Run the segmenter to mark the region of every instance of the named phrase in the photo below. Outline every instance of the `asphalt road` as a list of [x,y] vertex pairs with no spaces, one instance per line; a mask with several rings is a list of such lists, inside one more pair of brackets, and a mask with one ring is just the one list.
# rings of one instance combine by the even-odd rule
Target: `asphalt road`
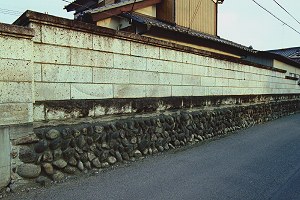
[[159,200],[170,199],[175,200],[179,199],[196,200],[200,199],[211,200],[235,200],[283,199],[285,200],[300,199],[300,114],[298,114],[244,130],[221,139],[208,142],[177,152],[170,152],[134,163],[125,167],[121,167],[101,173],[97,175],[59,184],[53,187],[11,197],[13,199],[41,199],[48,200],[103,199],[107,200],[122,199],[138,200],[151,199]]

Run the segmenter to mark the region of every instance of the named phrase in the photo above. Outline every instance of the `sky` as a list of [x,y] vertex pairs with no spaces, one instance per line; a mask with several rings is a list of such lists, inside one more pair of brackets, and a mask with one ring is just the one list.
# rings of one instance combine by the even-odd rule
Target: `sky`
[[[276,49],[300,46],[300,34],[291,29],[265,11],[253,2],[253,0],[225,0],[223,4],[219,5],[218,14],[218,35],[223,38],[233,41],[246,46],[251,46],[255,49],[260,50],[265,50]],[[62,8],[69,3],[62,0],[16,0],[10,1],[4,0],[0,0],[0,22],[12,24],[21,14],[27,10],[31,10],[71,19],[73,18],[73,13],[68,13]],[[256,1],[286,23],[291,26],[299,32],[300,32],[300,24],[291,17],[274,2],[274,0],[254,0]],[[300,4],[300,0],[275,0],[295,17],[300,22],[300,11],[299,13]]]

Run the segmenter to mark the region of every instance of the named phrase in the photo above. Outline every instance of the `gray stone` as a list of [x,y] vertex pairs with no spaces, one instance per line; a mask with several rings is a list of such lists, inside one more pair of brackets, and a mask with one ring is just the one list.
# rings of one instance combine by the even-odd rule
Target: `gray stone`
[[53,181],[58,182],[58,181],[62,181],[64,178],[65,177],[63,173],[59,171],[56,171],[52,176]]
[[92,162],[93,166],[97,168],[101,168],[101,163],[98,158],[94,159]]
[[165,149],[161,146],[158,147],[159,152],[163,152],[164,150]]
[[87,153],[87,154],[89,161],[91,161],[95,159],[96,157],[94,153],[90,152]]
[[94,128],[96,133],[100,134],[104,131],[104,127],[102,126],[95,126]]
[[30,163],[35,162],[36,158],[37,160],[37,155],[34,151],[34,150],[26,146],[22,147],[21,146],[19,153],[19,158],[22,162],[26,163]]
[[108,168],[110,166],[108,162],[105,162],[101,164],[101,167],[104,168]]
[[82,135],[78,137],[77,140],[77,144],[79,148],[83,148],[85,146],[86,142],[86,141],[83,135]]
[[89,169],[88,170],[92,169],[91,165],[92,164],[88,161],[84,163],[85,168]]
[[137,138],[136,137],[132,137],[130,141],[132,144],[136,144],[137,142]]
[[103,149],[107,149],[107,150],[111,148],[109,146],[105,141],[104,144],[103,142],[101,146]]
[[108,160],[109,164],[114,164],[118,161],[117,160],[115,157],[111,156],[107,158],[109,159]]
[[158,149],[154,147],[153,150],[153,154],[157,154],[158,153]]
[[61,159],[54,161],[52,164],[56,167],[60,169],[61,169],[67,166],[67,162],[65,160]]
[[42,186],[46,186],[48,182],[49,184],[50,182],[50,181],[48,177],[44,176],[40,176],[36,179],[36,183],[40,184]]
[[135,150],[133,154],[134,154],[134,157],[138,157],[136,158],[142,157],[142,153],[138,150]]
[[60,132],[59,131],[55,129],[52,129],[50,130],[45,134],[46,138],[52,140],[58,138],[60,136]]
[[46,162],[52,162],[53,160],[53,156],[51,151],[45,151],[43,155],[43,161]]
[[21,164],[21,165],[17,167],[17,174],[22,177],[25,178],[35,178],[39,176],[41,172],[41,167],[37,165],[31,164]]
[[74,174],[75,173],[77,169],[76,168],[71,166],[68,166],[66,167],[62,170],[66,173],[70,174]]
[[70,165],[75,166],[77,165],[77,160],[73,157],[71,157],[68,162]]
[[129,154],[125,152],[123,153],[122,154],[122,158],[127,161],[131,160],[130,159],[129,155],[127,155]]
[[54,171],[52,164],[48,163],[45,163],[42,165],[44,170],[46,174],[51,175],[53,175]]
[[75,137],[79,137],[81,134],[79,130],[75,129],[73,131],[73,136]]
[[82,171],[84,170],[84,166],[82,162],[80,160],[77,165],[77,168]]
[[143,155],[147,155],[149,151],[147,150],[149,149],[144,149],[143,151]]
[[118,151],[115,152],[118,163],[119,162],[123,161],[123,159],[121,153]]
[[54,160],[58,160],[58,159],[62,158],[62,153],[61,149],[57,149],[53,151],[53,156]]
[[55,150],[59,148],[60,146],[61,148],[62,143],[62,139],[60,138],[55,138],[57,139],[52,139],[54,140],[50,142],[49,147],[51,150]]
[[48,148],[48,144],[46,140],[42,140],[36,144],[34,148],[36,153],[42,153]]
[[40,139],[34,134],[30,134],[32,135],[29,135],[15,139],[14,141],[13,139],[13,144],[16,145],[24,145],[28,144],[37,143]]

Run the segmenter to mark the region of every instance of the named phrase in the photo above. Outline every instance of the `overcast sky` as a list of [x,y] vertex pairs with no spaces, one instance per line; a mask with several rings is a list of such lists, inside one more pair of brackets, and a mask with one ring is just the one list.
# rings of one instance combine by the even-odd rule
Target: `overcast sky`
[[[300,35],[276,19],[258,6],[251,0],[225,0],[223,4],[219,6],[218,23],[218,35],[222,37],[247,46],[251,46],[256,49],[261,50],[265,50],[300,46]],[[62,8],[68,3],[61,0],[16,0],[10,1],[4,0],[0,0],[0,22],[7,23],[11,23],[17,19],[25,10],[30,10],[37,11],[67,18],[73,18],[72,14],[67,12]],[[286,13],[272,0],[255,0],[260,4],[269,10],[285,22],[300,32],[300,24],[298,23]],[[300,11],[299,13],[300,4],[300,0],[276,0],[287,10],[300,22]]]

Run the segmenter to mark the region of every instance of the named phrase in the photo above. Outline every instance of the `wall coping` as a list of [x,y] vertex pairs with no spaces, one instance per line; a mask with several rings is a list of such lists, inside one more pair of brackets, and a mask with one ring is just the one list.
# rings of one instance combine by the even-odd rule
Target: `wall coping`
[[174,50],[198,55],[236,63],[253,66],[259,68],[278,72],[282,73],[286,73],[286,70],[276,68],[254,63],[230,56],[198,49],[174,43],[153,38],[151,38],[132,33],[125,32],[123,31],[119,31],[103,27],[100,27],[94,24],[87,23],[75,20],[63,18],[59,17],[27,10],[13,23],[16,25],[23,26],[27,26],[31,23],[43,24],[72,30],[76,31],[80,31],[88,33],[116,38],[124,40],[138,42],[138,43],[147,44],[159,47],[162,47]]
[[2,23],[0,23],[0,35],[7,35],[19,38],[25,38],[30,39],[34,37],[34,29],[20,26],[13,25]]

